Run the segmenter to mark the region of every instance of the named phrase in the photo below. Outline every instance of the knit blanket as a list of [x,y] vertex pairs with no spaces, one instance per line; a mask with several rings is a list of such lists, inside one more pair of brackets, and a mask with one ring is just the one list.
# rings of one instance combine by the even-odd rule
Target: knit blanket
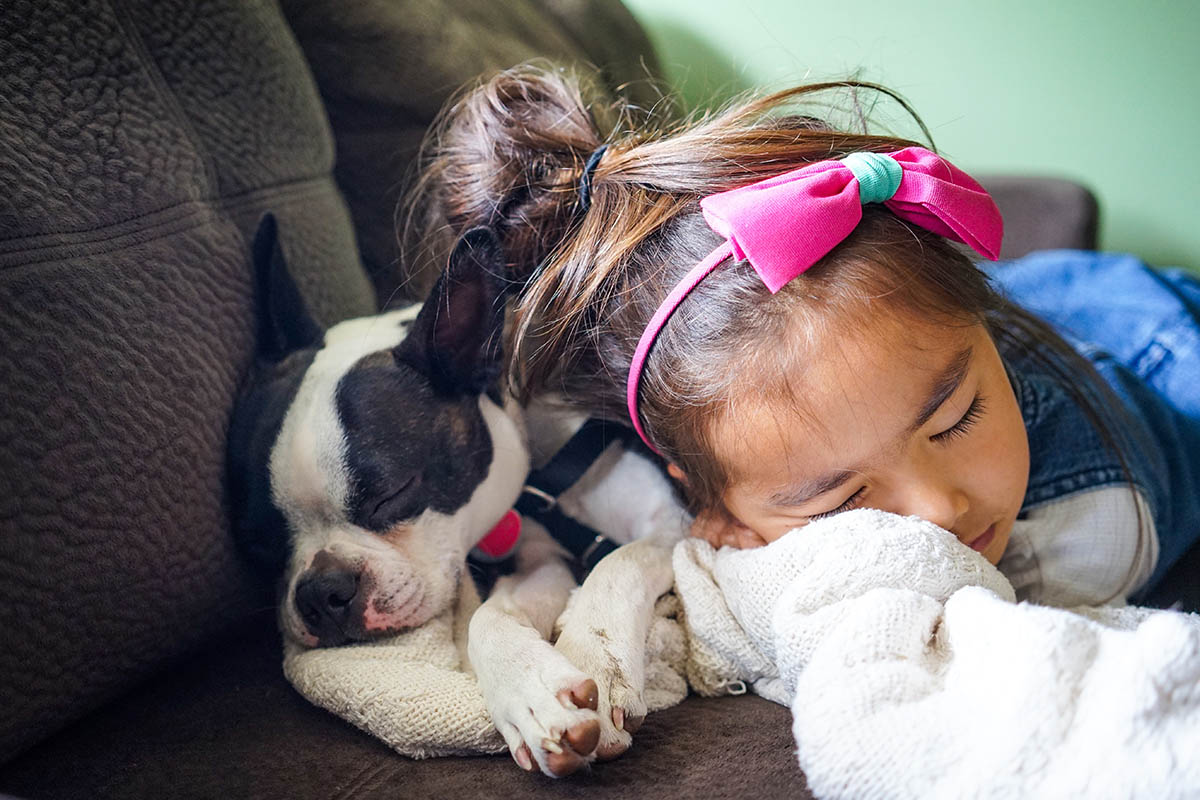
[[675,552],[676,589],[684,605],[690,639],[688,676],[697,692],[718,694],[741,681],[763,696],[792,707],[798,759],[811,791],[819,798],[1200,798],[1200,616],[1139,608],[1057,609],[1015,603],[1011,586],[993,566],[946,531],[916,519],[862,509],[818,521],[761,549],[716,551],[699,539],[680,543]]
[[[309,649],[285,643],[284,670],[286,677],[305,698],[383,741],[398,752],[414,758],[501,753],[508,749],[493,724],[463,649],[468,621],[481,602],[469,577],[461,585],[456,606],[417,628],[371,642],[333,648]],[[669,594],[659,599],[648,635],[645,701],[650,712],[676,705],[688,694],[684,679],[686,647],[676,595]]]

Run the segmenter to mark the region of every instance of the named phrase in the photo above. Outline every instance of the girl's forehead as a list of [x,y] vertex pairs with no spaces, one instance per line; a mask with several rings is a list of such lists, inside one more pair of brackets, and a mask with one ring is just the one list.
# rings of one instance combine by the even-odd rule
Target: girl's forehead
[[757,378],[743,380],[724,411],[713,423],[713,438],[717,457],[725,464],[731,480],[765,480],[778,470],[816,474],[864,460],[887,446],[912,423],[930,397],[931,385],[974,351],[990,345],[990,338],[982,325],[939,324],[896,314],[892,319],[874,319],[870,325],[842,325],[816,340],[806,333],[807,346],[792,348],[784,358],[766,359],[759,365]]

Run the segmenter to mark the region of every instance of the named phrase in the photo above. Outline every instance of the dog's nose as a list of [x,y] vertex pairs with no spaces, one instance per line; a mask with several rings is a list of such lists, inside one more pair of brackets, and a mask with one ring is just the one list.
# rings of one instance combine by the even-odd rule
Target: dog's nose
[[353,601],[358,592],[360,576],[358,572],[339,569],[335,570],[310,570],[296,582],[295,601],[299,614],[309,631],[318,638],[322,646],[338,645],[348,640],[347,624],[351,618]]

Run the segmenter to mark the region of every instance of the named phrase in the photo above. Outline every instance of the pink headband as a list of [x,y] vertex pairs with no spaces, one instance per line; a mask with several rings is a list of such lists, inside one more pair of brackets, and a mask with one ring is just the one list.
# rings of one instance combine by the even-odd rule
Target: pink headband
[[639,384],[646,360],[660,331],[687,295],[725,259],[747,260],[772,294],[817,262],[852,232],[862,217],[862,204],[880,201],[897,216],[947,238],[961,242],[992,261],[998,258],[1003,229],[1001,214],[989,194],[970,176],[927,149],[911,146],[890,154],[853,153],[840,160],[822,161],[739,188],[702,198],[701,207],[708,225],[727,240],[698,264],[675,286],[651,318],[635,350],[627,382],[627,406],[633,426],[646,445],[654,449],[642,426],[638,409]]

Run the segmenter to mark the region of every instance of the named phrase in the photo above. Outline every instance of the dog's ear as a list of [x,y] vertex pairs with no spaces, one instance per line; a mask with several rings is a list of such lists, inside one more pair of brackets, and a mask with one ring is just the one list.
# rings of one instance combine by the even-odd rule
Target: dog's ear
[[274,215],[268,212],[261,218],[255,237],[252,250],[255,274],[255,287],[257,311],[259,352],[262,357],[276,362],[295,350],[319,345],[324,335],[323,329],[312,317],[288,269],[277,234],[277,223]]
[[397,360],[406,363],[430,377],[436,389],[445,394],[482,393],[497,377],[502,367],[502,348],[506,287],[502,249],[494,232],[488,227],[476,227],[464,234],[457,244],[447,266],[423,305],[406,338],[394,351]]

